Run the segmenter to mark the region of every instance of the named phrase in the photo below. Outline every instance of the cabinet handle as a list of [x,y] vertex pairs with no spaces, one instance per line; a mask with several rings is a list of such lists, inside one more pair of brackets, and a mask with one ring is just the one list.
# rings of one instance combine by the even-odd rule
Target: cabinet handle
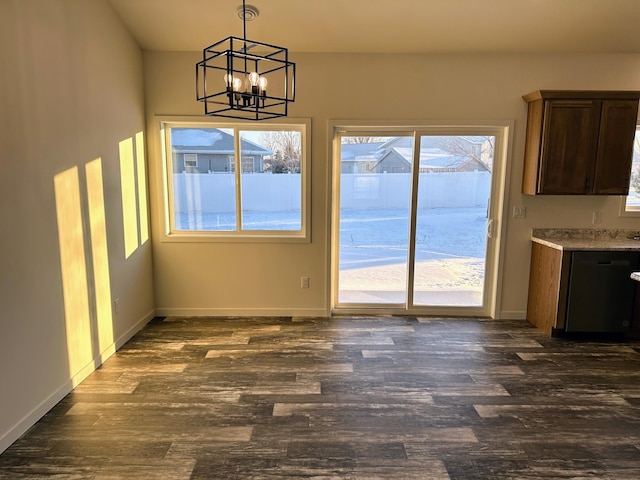
[[587,176],[585,179],[585,191],[587,191],[588,192],[590,188],[590,176]]

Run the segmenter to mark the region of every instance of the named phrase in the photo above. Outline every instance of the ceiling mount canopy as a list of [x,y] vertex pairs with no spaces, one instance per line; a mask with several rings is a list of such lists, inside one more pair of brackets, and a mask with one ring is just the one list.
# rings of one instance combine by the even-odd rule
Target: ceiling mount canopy
[[257,8],[246,4],[244,0],[242,6],[238,7],[238,16],[243,20],[243,38],[230,36],[205,48],[203,52],[203,59],[196,64],[196,85],[197,101],[204,103],[204,115],[250,120],[262,120],[286,116],[288,112],[288,104],[295,101],[295,63],[289,61],[287,48],[246,39],[246,22],[258,18],[259,12]]
[[[243,2],[243,5],[239,6],[237,10],[237,13],[240,19],[244,21],[252,21],[256,19],[259,15],[259,10],[255,6],[249,5],[245,5]],[[245,35],[246,37],[246,30]]]

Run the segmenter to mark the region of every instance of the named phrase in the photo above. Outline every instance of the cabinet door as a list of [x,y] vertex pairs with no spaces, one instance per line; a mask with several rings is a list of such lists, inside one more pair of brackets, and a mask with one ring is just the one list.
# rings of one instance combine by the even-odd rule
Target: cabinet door
[[568,270],[570,255],[563,255],[563,251],[534,242],[532,244],[526,319],[548,335],[552,335],[557,327],[564,328],[564,323],[558,324],[559,320],[564,318],[565,302],[561,300],[566,293],[566,285],[568,281]]
[[595,177],[594,194],[627,195],[628,193],[632,162],[633,148],[638,111],[638,100],[607,100],[602,102],[602,109],[597,154]]
[[592,192],[597,147],[601,102],[594,100],[570,99],[572,100],[548,100],[545,104],[539,185],[538,193],[549,194],[584,194]]

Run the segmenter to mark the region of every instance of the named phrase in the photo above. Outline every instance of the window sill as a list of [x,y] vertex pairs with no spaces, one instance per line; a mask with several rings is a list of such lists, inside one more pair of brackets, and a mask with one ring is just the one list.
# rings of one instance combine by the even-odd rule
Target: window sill
[[271,233],[259,232],[261,233],[249,232],[244,233],[216,232],[173,232],[164,236],[161,241],[164,243],[311,243],[310,236],[306,236],[303,232],[297,233],[288,233],[284,234],[279,232]]

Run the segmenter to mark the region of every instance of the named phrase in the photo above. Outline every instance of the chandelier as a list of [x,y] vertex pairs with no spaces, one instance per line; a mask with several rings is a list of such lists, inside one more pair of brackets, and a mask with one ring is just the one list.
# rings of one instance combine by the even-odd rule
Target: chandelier
[[287,115],[288,104],[295,101],[295,63],[289,61],[287,48],[246,39],[246,21],[255,19],[259,12],[255,7],[246,5],[244,0],[237,13],[243,22],[243,38],[230,36],[205,48],[203,52],[203,59],[196,64],[196,85],[197,101],[204,103],[204,115],[258,121]]

